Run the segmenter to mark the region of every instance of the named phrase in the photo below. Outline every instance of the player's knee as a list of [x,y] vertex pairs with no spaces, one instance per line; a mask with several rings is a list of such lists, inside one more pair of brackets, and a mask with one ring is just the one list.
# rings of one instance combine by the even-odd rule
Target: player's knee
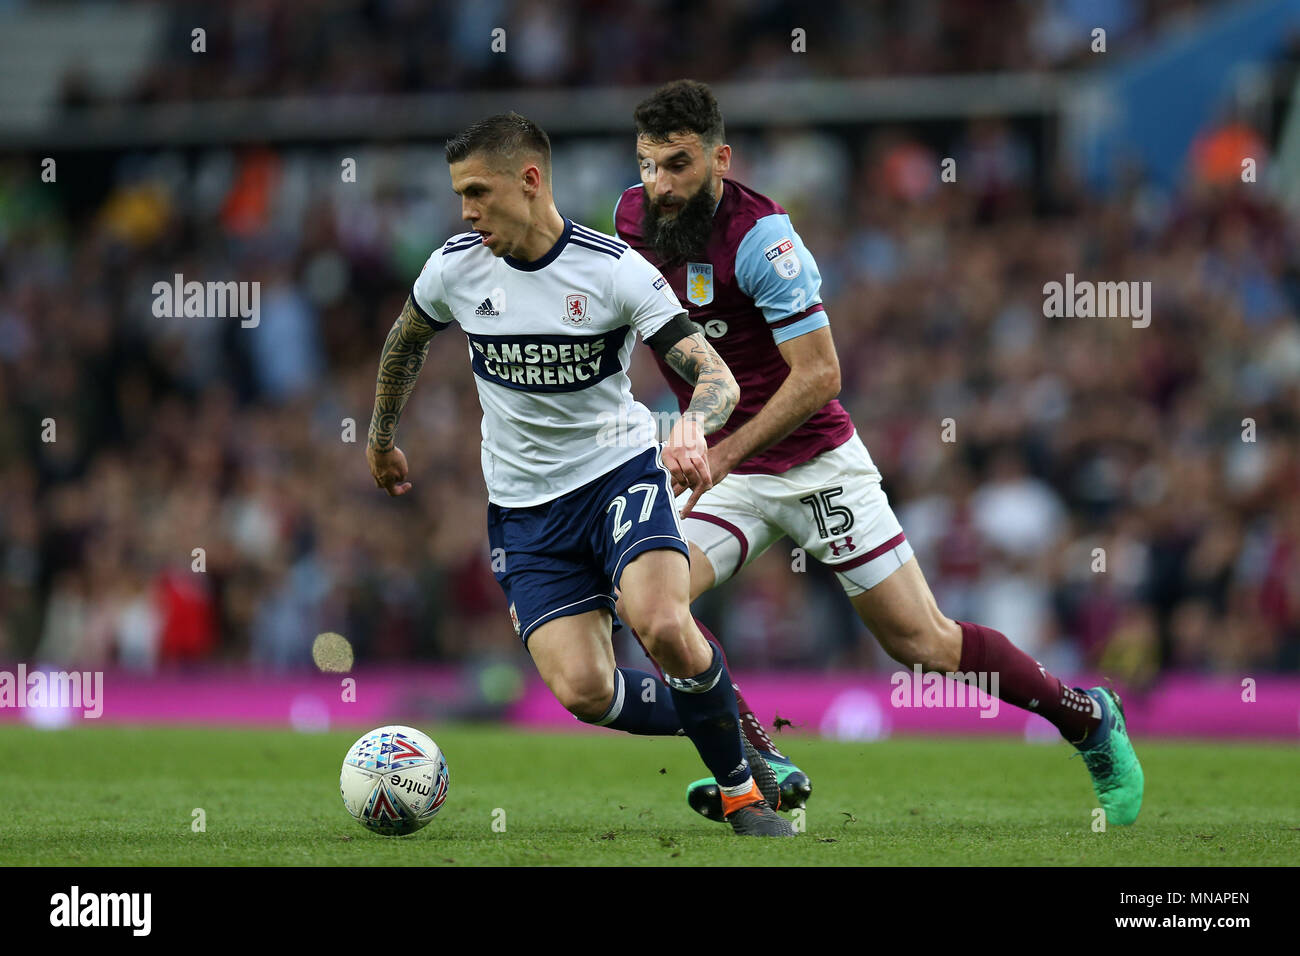
[[554,684],[553,691],[560,703],[579,720],[593,722],[601,719],[609,708],[614,695],[613,672],[602,673],[592,670],[569,674]]
[[650,655],[669,671],[678,672],[691,660],[690,648],[693,635],[688,611],[681,608],[661,605],[643,612],[639,624],[635,625],[637,632]]

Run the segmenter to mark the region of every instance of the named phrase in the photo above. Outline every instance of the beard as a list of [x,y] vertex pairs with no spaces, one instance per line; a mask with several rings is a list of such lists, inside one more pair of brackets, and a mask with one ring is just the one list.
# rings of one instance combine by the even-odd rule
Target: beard
[[643,238],[666,268],[682,265],[689,257],[702,255],[713,228],[713,216],[718,200],[706,181],[689,200],[676,208],[676,216],[663,216],[661,207],[653,201],[643,187]]

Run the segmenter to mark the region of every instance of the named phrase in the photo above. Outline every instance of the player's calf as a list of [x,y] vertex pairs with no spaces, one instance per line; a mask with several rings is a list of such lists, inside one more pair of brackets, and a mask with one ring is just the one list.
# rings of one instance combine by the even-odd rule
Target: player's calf
[[925,620],[894,629],[887,630],[883,628],[877,635],[882,648],[891,658],[909,668],[920,665],[925,672],[953,673],[959,669],[962,644],[962,632],[959,623],[942,616],[940,620]]
[[[765,756],[797,770],[775,743],[760,719],[746,701],[741,687],[734,680],[732,685],[736,695],[742,731],[747,741]],[[655,685],[666,690],[666,686],[662,682],[664,672],[662,666],[653,657],[638,633],[632,628],[627,628],[647,656],[651,656],[658,673],[657,681],[650,675],[638,672],[643,688],[649,691],[649,685]],[[694,624],[708,643],[715,647],[722,656],[724,665],[729,669],[729,663],[721,643],[699,618],[693,618]],[[621,619],[628,616],[620,601],[617,612]],[[794,803],[795,791],[791,790],[792,801],[787,805],[799,807],[802,803]]]
[[667,688],[652,675],[634,669],[614,667],[613,654],[603,630],[609,622],[602,612],[591,612],[590,619],[582,615],[557,619],[536,631],[528,645],[539,673],[561,705],[581,721],[639,735],[668,736],[681,734],[681,725]]
[[622,667],[613,670],[614,691],[605,710],[596,718],[578,717],[586,722],[638,735],[655,736],[669,736],[680,735],[684,732],[669,689],[657,678],[643,671]]
[[908,668],[919,664],[924,670],[945,673],[956,672],[959,668],[963,644],[963,633],[960,626],[941,612],[914,556],[913,557],[875,586],[853,596],[851,600],[861,620],[871,631],[887,654]]
[[606,715],[615,697],[616,682],[613,674],[589,669],[584,666],[579,666],[570,671],[552,675],[547,679],[548,685],[561,705],[578,719],[585,722],[596,723]]
[[908,666],[921,665],[924,670],[939,673],[996,674],[999,700],[1039,714],[1054,724],[1066,739],[1076,744],[1099,725],[1101,717],[1100,709],[1084,691],[1064,685],[999,631],[977,623],[952,621],[941,613],[914,556],[881,582],[851,599],[862,620],[892,657]]
[[1091,775],[1096,794],[1110,822],[1123,825],[1134,823],[1141,808],[1145,783],[1143,771],[1132,746],[1119,697],[1108,688],[1083,689],[1066,685],[996,629],[971,622],[954,622],[941,615],[914,558],[879,584],[852,599],[860,615],[889,654],[908,667],[919,664],[927,671],[954,674],[997,675],[996,692],[1000,700],[1044,717],[1080,752]]

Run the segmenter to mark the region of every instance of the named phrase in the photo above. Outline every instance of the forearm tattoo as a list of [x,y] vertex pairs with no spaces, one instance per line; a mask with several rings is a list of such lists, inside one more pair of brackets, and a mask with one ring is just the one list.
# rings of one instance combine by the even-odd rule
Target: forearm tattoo
[[427,356],[430,342],[435,332],[408,296],[401,314],[392,327],[382,349],[377,379],[374,408],[368,434],[368,443],[378,451],[387,452],[395,448],[395,432],[400,415],[411,394]]
[[730,372],[721,358],[700,332],[689,336],[689,348],[683,349],[680,344],[672,347],[663,359],[696,389],[682,418],[695,417],[706,434],[714,432],[727,421],[739,398],[739,390]]

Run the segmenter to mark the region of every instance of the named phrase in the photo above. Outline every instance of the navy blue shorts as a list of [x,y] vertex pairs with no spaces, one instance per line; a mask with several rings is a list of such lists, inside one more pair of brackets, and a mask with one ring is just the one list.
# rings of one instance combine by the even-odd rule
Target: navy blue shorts
[[599,608],[614,609],[613,593],[628,562],[645,551],[665,548],[678,550],[689,559],[689,549],[682,532],[673,499],[669,474],[659,459],[659,446],[655,446],[601,477],[548,503],[522,509],[488,505],[488,532],[495,576],[505,593],[514,627],[525,644],[533,629],[557,617],[575,615]]

